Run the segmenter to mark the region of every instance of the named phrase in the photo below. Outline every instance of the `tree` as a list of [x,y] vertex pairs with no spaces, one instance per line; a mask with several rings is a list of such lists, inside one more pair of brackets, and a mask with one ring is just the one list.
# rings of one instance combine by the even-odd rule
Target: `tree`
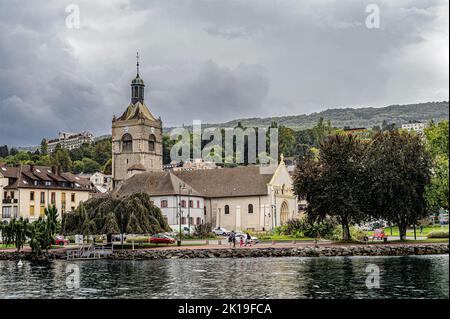
[[365,183],[363,187],[366,191],[365,211],[372,216],[382,218],[399,226],[400,240],[405,240],[408,225],[415,225],[417,221],[427,215],[427,207],[424,195],[426,188],[430,181],[431,163],[429,155],[424,146],[420,137],[404,132],[389,131],[377,134],[368,148],[365,161]]
[[48,144],[47,139],[43,138],[40,145],[40,153],[43,155],[47,155],[48,153]]
[[54,154],[53,152],[52,161],[53,165],[61,167],[62,170],[68,172],[66,171],[71,171],[72,165],[72,161],[70,157],[69,151],[67,149],[63,149],[60,147],[56,147]]
[[431,210],[436,211],[442,208],[448,208],[449,188],[449,121],[443,121],[438,124],[430,123],[429,127],[425,129],[426,142],[427,148],[430,152],[432,157],[433,163],[432,177],[431,182],[426,191],[426,197],[428,205]]
[[440,157],[434,161],[431,182],[428,186],[426,190],[425,196],[429,209],[433,211],[437,211],[441,208],[448,208],[449,190],[449,162],[448,158]]
[[138,234],[153,234],[170,230],[168,225],[159,208],[152,204],[149,195],[142,193],[138,193],[120,198],[109,197],[103,198],[94,198],[79,206],[74,212],[68,212],[63,215],[62,224],[62,233],[66,235],[81,234],[87,235],[106,234],[110,241],[111,235],[116,234],[123,235],[127,233]]
[[46,243],[45,248],[48,252],[48,248],[55,243],[55,239],[54,236],[56,235],[58,227],[58,212],[54,204],[51,206],[47,207],[44,212],[46,218],[45,219],[45,235]]
[[86,173],[93,173],[97,172],[101,170],[101,168],[100,164],[93,160],[89,158],[84,158],[82,159],[83,167],[83,172]]
[[14,218],[8,223],[3,223],[2,228],[2,240],[4,244],[9,245],[13,244],[18,252],[21,250],[26,242],[29,229],[29,224],[28,219],[24,219],[22,216],[18,219]]
[[8,156],[9,155],[8,146],[6,145],[2,146],[0,146],[0,158],[4,158]]
[[111,175],[112,173],[112,159],[108,159],[108,160],[103,167],[103,173],[107,175]]
[[362,212],[361,206],[363,189],[361,186],[363,179],[364,144],[350,135],[333,135],[324,140],[317,159],[310,152],[300,160],[294,178],[294,190],[299,197],[305,199],[308,203],[306,211],[311,221],[322,221],[328,216],[335,216],[342,226],[343,234],[343,240],[351,240],[350,224],[361,222],[366,217]]
[[427,146],[433,157],[438,157],[442,156],[448,158],[449,156],[449,120],[445,121],[442,121],[438,124],[431,123],[429,127],[425,128],[424,132],[426,136],[427,142]]

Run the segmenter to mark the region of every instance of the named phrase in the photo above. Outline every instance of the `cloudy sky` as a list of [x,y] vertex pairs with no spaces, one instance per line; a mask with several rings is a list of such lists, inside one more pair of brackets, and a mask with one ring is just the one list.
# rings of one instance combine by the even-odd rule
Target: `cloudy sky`
[[[38,144],[43,137],[53,137],[60,131],[90,130],[96,135],[109,134],[112,116],[121,114],[129,102],[129,83],[135,75],[135,57],[137,49],[141,56],[141,75],[146,82],[146,102],[155,116],[161,116],[166,126],[188,124],[195,118],[207,122],[221,122],[237,118],[309,113],[329,108],[379,106],[449,99],[449,7],[447,0],[387,0],[383,1],[341,0],[284,1],[280,0],[229,1],[171,0],[150,1],[146,0],[46,1],[0,0],[0,144],[24,146]],[[366,5],[374,3],[380,8],[380,28],[366,28]],[[68,28],[66,6],[76,4],[80,11],[80,29]]]

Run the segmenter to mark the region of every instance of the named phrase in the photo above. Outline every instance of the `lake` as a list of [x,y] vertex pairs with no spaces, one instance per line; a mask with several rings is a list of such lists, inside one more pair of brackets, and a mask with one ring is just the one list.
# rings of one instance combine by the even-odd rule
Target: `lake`
[[[434,255],[430,256],[385,257],[311,257],[220,259],[186,259],[126,261],[103,260],[70,262],[59,260],[46,263],[23,262],[23,266],[19,267],[16,262],[0,261],[0,298],[194,298],[444,298],[449,299],[449,255]],[[375,287],[369,289],[366,285],[366,280],[379,272],[379,288]],[[73,281],[66,279],[79,273],[79,287],[73,285]]]

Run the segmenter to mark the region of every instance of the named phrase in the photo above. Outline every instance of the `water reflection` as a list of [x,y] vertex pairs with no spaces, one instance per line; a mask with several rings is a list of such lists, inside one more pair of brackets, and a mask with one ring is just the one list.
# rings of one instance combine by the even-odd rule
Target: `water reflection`
[[[388,257],[350,257],[215,259],[170,260],[148,261],[79,261],[74,263],[80,268],[80,289],[70,289],[66,287],[66,261],[58,261],[46,263],[36,263],[24,262],[23,267],[17,267],[16,262],[0,261],[0,298],[448,298],[449,286],[449,260],[448,255],[434,256]],[[365,270],[369,264],[377,265],[380,270],[381,280],[379,289],[368,289],[365,284],[368,274]]]

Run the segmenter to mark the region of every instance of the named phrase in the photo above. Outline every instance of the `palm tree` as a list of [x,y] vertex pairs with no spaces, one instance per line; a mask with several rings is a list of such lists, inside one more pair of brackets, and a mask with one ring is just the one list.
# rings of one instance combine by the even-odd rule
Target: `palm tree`
[[57,231],[58,225],[58,212],[55,206],[56,205],[53,205],[46,208],[44,212],[46,217],[45,224],[46,249],[48,253],[48,249],[53,243],[54,245],[54,237]]

